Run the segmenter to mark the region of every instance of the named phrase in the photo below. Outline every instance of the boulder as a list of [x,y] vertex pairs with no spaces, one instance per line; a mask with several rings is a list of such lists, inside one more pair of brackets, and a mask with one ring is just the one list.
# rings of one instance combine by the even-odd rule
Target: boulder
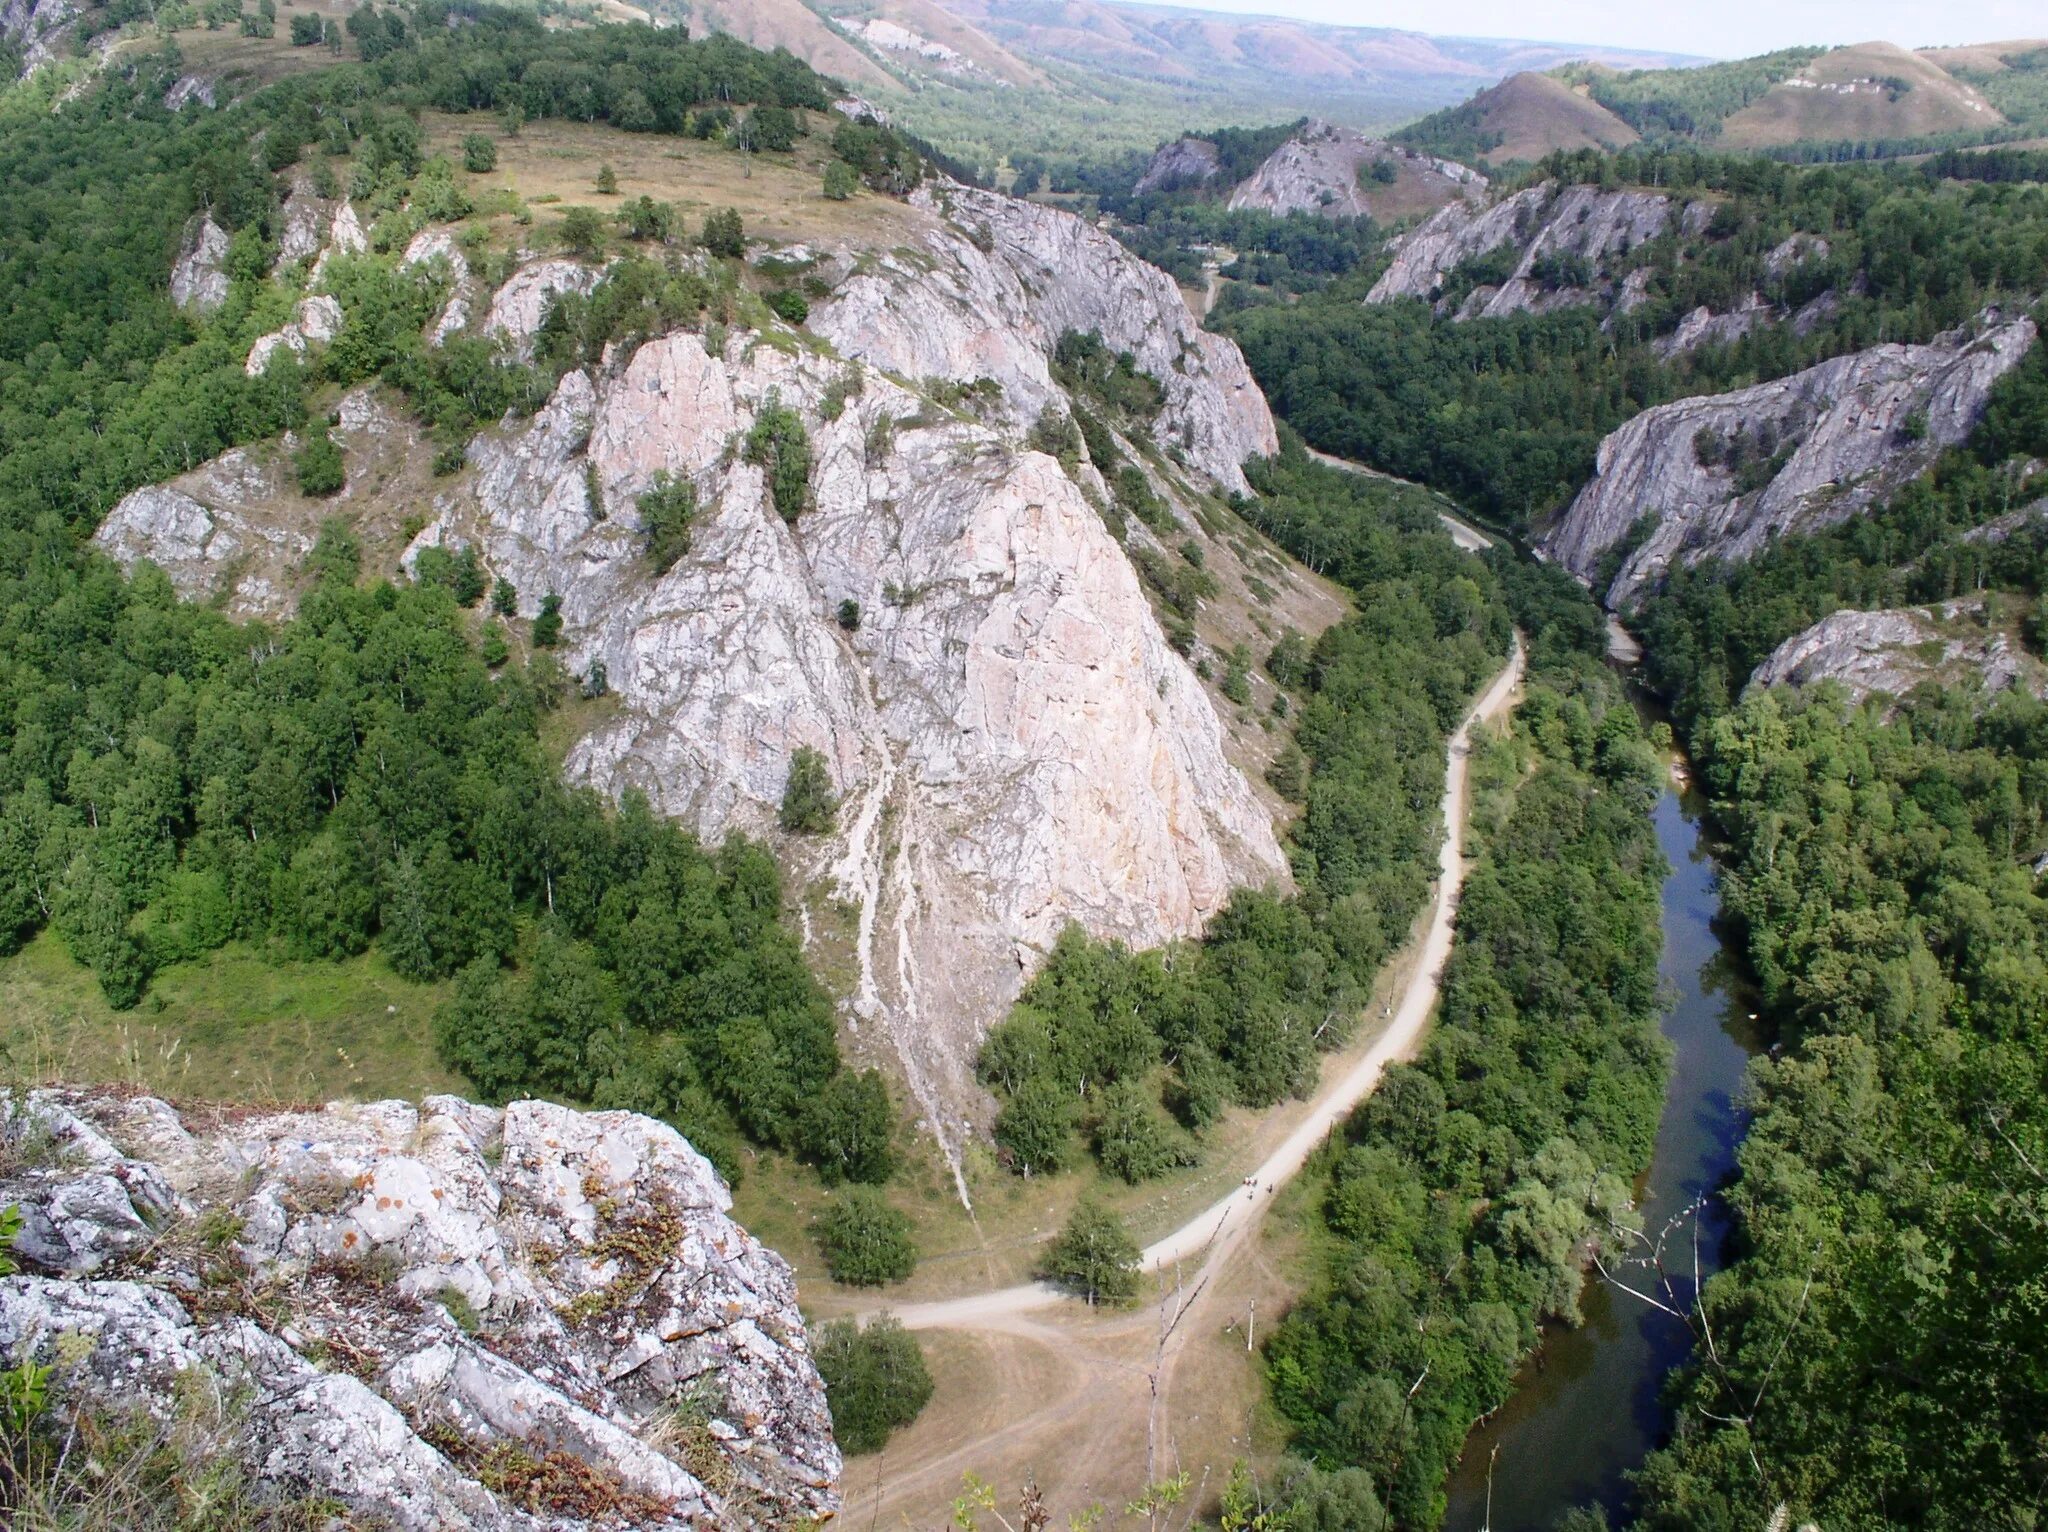
[[[14,1148],[0,1203],[22,1208],[24,1274],[0,1281],[0,1364],[54,1364],[56,1410],[169,1417],[200,1376],[226,1404],[215,1444],[270,1494],[333,1498],[364,1523],[411,1529],[579,1529],[590,1526],[769,1528],[835,1513],[840,1462],[789,1268],[729,1219],[730,1195],[708,1163],[669,1127],[643,1117],[519,1101],[500,1111],[447,1097],[301,1111],[229,1113],[189,1125],[160,1100],[40,1090],[0,1102]],[[478,1467],[560,1455],[583,1466],[579,1490],[620,1509],[518,1506],[486,1489]]]

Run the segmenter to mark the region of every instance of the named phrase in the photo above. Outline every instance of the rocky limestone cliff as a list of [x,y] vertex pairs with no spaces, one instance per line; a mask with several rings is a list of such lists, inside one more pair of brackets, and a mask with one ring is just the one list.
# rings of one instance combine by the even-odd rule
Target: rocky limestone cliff
[[[40,1091],[0,1102],[0,1206],[19,1205],[21,1275],[0,1280],[0,1363],[54,1364],[56,1409],[171,1417],[192,1394],[228,1401],[224,1446],[266,1492],[339,1501],[352,1524],[414,1529],[770,1528],[835,1513],[840,1461],[788,1266],[729,1219],[730,1197],[711,1166],[672,1129],[645,1117],[519,1102],[499,1111],[447,1097],[320,1109],[184,1114],[151,1097]],[[551,1463],[581,1497],[580,1515],[542,1489]]]
[[18,51],[22,59],[22,77],[27,77],[46,65],[66,56],[73,31],[72,25],[85,8],[76,0],[0,0],[0,42]]
[[[1412,215],[1462,199],[1480,197],[1488,184],[1484,176],[1462,165],[1366,137],[1357,131],[1313,120],[1302,127],[1232,191],[1228,204],[1231,210],[1250,209],[1281,215],[1300,212],[1335,218]],[[1360,178],[1378,164],[1391,168],[1392,180],[1385,183]]]
[[[1673,214],[1672,200],[1659,194],[1632,191],[1606,192],[1590,186],[1564,187],[1548,181],[1487,205],[1461,200],[1444,207],[1413,231],[1390,242],[1392,262],[1365,297],[1369,304],[1407,298],[1436,301],[1447,277],[1459,267],[1511,244],[1520,256],[1506,281],[1476,288],[1457,311],[1455,318],[1501,317],[1520,312],[1541,313],[1569,305],[1616,301],[1623,294],[1609,267],[1612,259],[1663,233]],[[1561,283],[1555,275],[1562,267],[1583,279]]]
[[1136,183],[1133,191],[1139,195],[1155,192],[1171,192],[1209,184],[1220,173],[1220,160],[1216,145],[1207,139],[1185,136],[1159,147]]
[[[1603,596],[1610,608],[1624,608],[1677,561],[1748,557],[1775,535],[1821,528],[1847,520],[1929,466],[1942,449],[1961,443],[1976,425],[1993,384],[2021,360],[2037,338],[2033,322],[1989,314],[1974,334],[1950,333],[1925,346],[1886,345],[1834,359],[1784,378],[1717,396],[1686,399],[1645,411],[1605,438],[1598,450],[1595,475],[1539,545],[1577,576],[1592,582],[1609,550],[1635,539]],[[1769,476],[1759,487],[1743,490],[1744,466]]]
[[[1080,219],[999,196],[948,186],[920,197],[913,245],[779,251],[828,287],[803,331],[672,334],[563,377],[544,410],[478,436],[463,474],[435,481],[394,432],[344,439],[348,485],[336,502],[303,503],[287,484],[289,445],[241,452],[121,503],[99,541],[126,565],[152,558],[184,593],[275,616],[297,591],[293,565],[327,513],[394,524],[416,508],[432,511],[403,560],[427,545],[476,546],[491,577],[510,580],[526,617],[557,593],[566,627],[562,658],[574,674],[606,676],[609,712],[568,754],[570,774],[613,793],[635,787],[706,836],[771,831],[796,748],[820,749],[845,800],[831,835],[783,842],[796,878],[838,898],[811,902],[856,975],[848,1022],[900,1060],[929,1128],[952,1154],[987,1103],[971,1074],[975,1046],[1067,923],[1144,945],[1198,932],[1236,886],[1288,882],[1270,810],[1243,770],[1257,754],[1229,736],[1188,662],[1169,645],[1128,556],[1104,523],[1109,490],[1085,456],[1069,468],[1023,444],[1043,411],[1071,408],[1049,365],[1062,333],[1093,330],[1161,383],[1151,445],[1121,444],[1182,522],[1166,543],[1138,524],[1127,535],[1162,558],[1182,539],[1208,542],[1224,578],[1238,556],[1206,530],[1249,456],[1275,451],[1274,423],[1234,344],[1196,327],[1171,280]],[[497,294],[472,293],[508,355],[529,344],[550,291],[589,289],[595,269],[553,260],[520,266]],[[786,521],[745,443],[769,408],[798,414],[812,455],[802,514]],[[659,576],[642,557],[638,501],[662,472],[690,483],[698,506],[689,552]],[[1341,609],[1306,576],[1266,557],[1256,584],[1312,632]],[[415,238],[405,261],[446,261],[460,288],[474,281],[444,230]],[[365,390],[345,400],[343,429],[387,406]]]
[[[1052,458],[1017,448],[1013,432],[941,412],[877,371],[736,336],[715,357],[689,332],[643,344],[615,377],[569,374],[532,425],[478,443],[473,502],[449,503],[421,540],[478,543],[492,572],[511,578],[529,612],[547,591],[561,593],[573,668],[602,664],[620,710],[570,752],[569,771],[612,792],[635,786],[709,836],[769,826],[797,746],[821,749],[846,800],[821,873],[857,909],[858,1017],[882,1025],[942,1142],[957,1143],[975,1043],[1067,922],[1146,945],[1198,930],[1236,885],[1286,878],[1269,815],[1225,754],[1221,725],[1187,664],[1168,647],[1130,565],[1079,486]],[[813,451],[810,506],[792,527],[775,510],[763,471],[733,451],[771,403],[803,413]],[[701,507],[689,556],[656,581],[639,562],[636,501],[661,470],[692,481]],[[912,334],[947,332],[911,289],[891,309]],[[824,398],[853,377],[860,386],[827,420]],[[849,633],[835,614],[850,599],[862,617]]]
[[229,234],[214,221],[209,213],[199,216],[188,229],[170,277],[170,296],[176,305],[206,312],[218,308],[228,297],[229,281],[225,268],[230,246]]
[[1946,688],[1973,682],[1990,694],[2021,686],[2038,696],[2048,696],[2048,670],[2016,643],[2010,633],[1995,624],[1994,610],[1982,598],[1962,598],[1931,607],[1875,611],[1839,610],[1781,644],[1752,674],[1751,685],[1808,687],[1826,681],[1840,684],[1855,703],[1875,694],[1903,697],[1925,682]]
[[167,483],[134,490],[114,506],[95,533],[94,544],[130,571],[145,559],[161,569],[180,596],[197,601],[219,600],[234,617],[279,619],[290,614],[303,583],[300,569],[326,516],[342,514],[363,533],[393,532],[428,492],[426,474],[406,464],[423,440],[417,427],[374,390],[362,387],[343,397],[334,436],[342,447],[346,484],[334,498],[315,501],[299,495],[291,457],[300,442],[292,433],[276,443],[234,449]]
[[848,356],[911,379],[992,380],[1002,389],[1002,413],[1013,425],[1026,426],[1050,403],[1065,404],[1048,366],[1055,345],[1064,331],[1099,332],[1112,351],[1132,351],[1138,367],[1161,382],[1167,398],[1154,430],[1160,445],[1179,451],[1191,466],[1226,488],[1243,490],[1242,461],[1278,450],[1273,420],[1234,342],[1198,327],[1169,276],[1132,256],[1114,237],[1065,212],[975,189],[952,185],[915,194],[913,201],[943,216],[915,250],[870,255],[811,315],[810,326]]

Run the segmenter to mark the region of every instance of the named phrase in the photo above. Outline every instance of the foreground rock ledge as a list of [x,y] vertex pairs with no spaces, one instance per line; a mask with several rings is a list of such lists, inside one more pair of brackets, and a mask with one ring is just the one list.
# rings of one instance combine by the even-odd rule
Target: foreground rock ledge
[[[628,1112],[584,1113],[530,1100],[495,1110],[448,1097],[298,1111],[178,1111],[154,1098],[47,1089],[0,1100],[0,1206],[19,1205],[24,1222],[14,1252],[26,1273],[0,1281],[0,1364],[60,1362],[60,1409],[173,1411],[181,1383],[210,1375],[247,1405],[239,1434],[253,1477],[282,1495],[331,1497],[378,1524],[397,1528],[776,1527],[833,1515],[841,1464],[788,1266],[729,1219],[730,1194],[706,1160],[668,1126]],[[575,1464],[582,1475],[577,1510],[547,1501],[548,1468]]]

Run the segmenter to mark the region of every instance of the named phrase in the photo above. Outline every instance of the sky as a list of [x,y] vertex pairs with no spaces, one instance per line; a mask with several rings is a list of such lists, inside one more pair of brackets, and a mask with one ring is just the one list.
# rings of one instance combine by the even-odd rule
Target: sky
[[1908,47],[2048,36],[2048,4],[2041,0],[1711,0],[1552,0],[1532,5],[1528,0],[1161,0],[1165,3],[1222,11],[1272,14],[1340,24],[1398,27],[1432,34],[1602,44],[1727,58],[1742,57],[1794,44],[1837,44],[1883,39]]

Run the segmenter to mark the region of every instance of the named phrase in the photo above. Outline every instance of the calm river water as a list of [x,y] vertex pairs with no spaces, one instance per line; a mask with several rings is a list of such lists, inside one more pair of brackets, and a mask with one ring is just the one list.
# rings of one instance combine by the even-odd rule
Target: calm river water
[[[1523,1371],[1508,1405],[1473,1432],[1448,1488],[1447,1532],[1546,1532],[1565,1508],[1597,1502],[1614,1514],[1626,1504],[1625,1472],[1641,1462],[1667,1428],[1658,1393],[1664,1375],[1688,1353],[1689,1337],[1680,1323],[1588,1275],[1582,1328],[1555,1331]],[[1717,869],[1702,844],[1701,805],[1691,794],[1667,789],[1654,809],[1658,839],[1673,869],[1662,894],[1663,977],[1676,998],[1662,1025],[1674,1048],[1670,1087],[1649,1172],[1637,1191],[1647,1230],[1656,1231],[1679,1209],[1720,1185],[1732,1168],[1741,1130],[1733,1104],[1757,1041],[1753,999],[1715,929]],[[1709,1202],[1701,1239],[1703,1267],[1711,1272],[1726,1224],[1718,1202]],[[1687,1235],[1676,1268],[1690,1276],[1691,1242]]]

